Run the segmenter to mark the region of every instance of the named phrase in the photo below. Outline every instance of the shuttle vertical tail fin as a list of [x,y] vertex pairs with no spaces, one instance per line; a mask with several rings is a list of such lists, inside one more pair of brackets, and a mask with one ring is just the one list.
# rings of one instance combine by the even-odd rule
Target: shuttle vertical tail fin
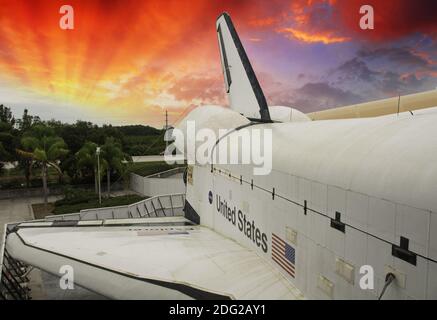
[[217,18],[216,27],[220,51],[226,91],[230,102],[230,107],[250,119],[265,121],[271,121],[270,116],[266,100],[249,60],[229,15],[224,13]]

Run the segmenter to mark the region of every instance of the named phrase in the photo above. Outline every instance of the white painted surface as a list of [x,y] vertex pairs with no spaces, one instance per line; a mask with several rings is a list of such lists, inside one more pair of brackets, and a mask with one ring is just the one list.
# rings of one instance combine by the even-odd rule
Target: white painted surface
[[145,177],[132,173],[130,175],[130,189],[136,192],[146,196],[154,196],[164,194],[185,193],[185,187],[182,174],[180,173],[167,177],[163,178]]
[[[18,233],[27,244],[58,253],[105,268],[141,278],[158,280],[167,282],[185,284],[198,289],[230,296],[237,299],[293,299],[302,298],[298,290],[268,263],[253,252],[205,227],[148,227],[134,226],[136,227],[38,228],[19,229]],[[85,265],[23,245],[17,235],[13,234],[8,239],[7,247],[13,256],[26,262],[52,272],[57,273],[61,264],[73,263],[76,275],[75,280],[84,287],[113,298],[124,299],[159,298],[183,298],[181,294],[158,286],[151,287],[140,281],[131,282],[117,275],[98,271]],[[185,231],[189,234],[168,234],[172,231]],[[169,233],[156,234],[164,229]],[[136,263],[131,263],[134,256]]]
[[[332,298],[377,299],[383,287],[386,265],[397,267],[406,275],[406,288],[401,288],[394,285],[383,298],[437,298],[437,290],[427,290],[426,279],[435,279],[430,272],[435,269],[425,265],[434,263],[431,259],[435,259],[436,246],[435,216],[437,212],[437,149],[429,147],[437,144],[437,114],[433,112],[418,113],[413,116],[385,117],[358,119],[262,124],[247,128],[261,129],[266,128],[273,130],[273,172],[267,176],[253,176],[251,166],[237,165],[215,165],[216,171],[211,174],[210,166],[194,166],[193,176],[194,184],[187,187],[187,199],[201,217],[201,222],[227,237],[234,239],[247,248],[255,251],[267,260],[271,261],[271,234],[278,233],[285,239],[287,226],[298,231],[296,250],[296,278],[288,276],[278,265],[280,271],[309,298],[323,299],[330,298],[317,287],[317,277],[321,275],[334,283]],[[264,252],[252,242],[216,210],[216,195],[220,195],[233,208],[241,209],[269,238],[269,251]],[[366,263],[375,269],[375,290],[361,291],[357,271],[351,284],[335,272],[336,258],[345,260],[356,270]],[[392,245],[399,245],[401,235],[409,239],[409,249],[417,255],[417,266],[412,265],[392,255]],[[195,120],[198,128],[205,126],[218,130],[219,125],[215,125],[216,107],[203,107],[202,114],[193,112],[186,119]],[[330,219],[334,218],[337,211],[341,213],[341,221],[347,223],[344,234],[330,226]],[[223,108],[222,119],[240,119],[238,113]],[[302,207],[305,199],[309,207],[321,213],[308,212],[305,217]],[[247,183],[241,185],[238,178],[229,178],[229,172],[235,177],[242,177]],[[208,203],[208,191],[213,193],[213,204]],[[319,258],[313,258],[308,248],[313,248]],[[251,189],[250,184],[251,178],[259,188]],[[277,196],[273,201],[271,193],[273,186]],[[283,200],[280,195],[296,203]]]
[[271,119],[275,121],[286,122],[296,122],[311,121],[311,119],[306,115],[302,112],[294,108],[283,106],[269,106],[269,111]]
[[[247,117],[260,119],[259,105],[254,91],[252,87],[236,46],[227,24],[223,15],[221,15],[216,22],[216,30],[220,29],[221,35],[221,40],[220,38],[220,34],[217,30],[218,44],[220,48],[220,54],[225,85],[230,107]],[[225,64],[225,59],[227,59],[227,67]],[[229,74],[230,79],[227,78]]]

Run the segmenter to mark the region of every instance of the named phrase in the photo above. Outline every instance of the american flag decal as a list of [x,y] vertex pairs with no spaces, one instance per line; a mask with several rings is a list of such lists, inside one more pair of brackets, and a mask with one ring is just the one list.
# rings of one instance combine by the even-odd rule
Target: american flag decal
[[272,259],[283,269],[294,278],[295,272],[295,250],[292,246],[288,244],[278,236],[272,233]]

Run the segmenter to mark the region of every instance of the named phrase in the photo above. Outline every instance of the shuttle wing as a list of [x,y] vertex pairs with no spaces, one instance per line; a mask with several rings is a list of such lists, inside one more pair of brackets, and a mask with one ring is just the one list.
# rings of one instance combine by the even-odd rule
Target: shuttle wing
[[264,95],[234,26],[228,14],[224,13],[217,18],[216,27],[226,90],[229,99],[230,107],[250,119],[257,120],[270,121],[269,109]]
[[[49,221],[27,222],[16,225],[8,236],[6,244],[8,252],[15,258],[58,276],[73,276],[74,283],[111,298],[122,299],[291,299],[303,298],[300,293],[285,277],[259,256],[230,239],[224,237],[208,228],[197,225],[183,217],[157,217],[155,218],[120,219],[85,221]],[[60,274],[60,270],[73,270],[70,275]]]

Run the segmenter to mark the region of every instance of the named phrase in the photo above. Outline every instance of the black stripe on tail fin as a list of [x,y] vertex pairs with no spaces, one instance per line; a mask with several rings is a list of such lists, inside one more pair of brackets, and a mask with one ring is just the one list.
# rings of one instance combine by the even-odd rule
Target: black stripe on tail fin
[[230,17],[227,13],[223,13],[217,19],[217,31],[222,63],[223,72],[225,80],[226,91],[229,99],[231,108],[252,120],[271,122],[271,120],[266,99],[238,35]]

